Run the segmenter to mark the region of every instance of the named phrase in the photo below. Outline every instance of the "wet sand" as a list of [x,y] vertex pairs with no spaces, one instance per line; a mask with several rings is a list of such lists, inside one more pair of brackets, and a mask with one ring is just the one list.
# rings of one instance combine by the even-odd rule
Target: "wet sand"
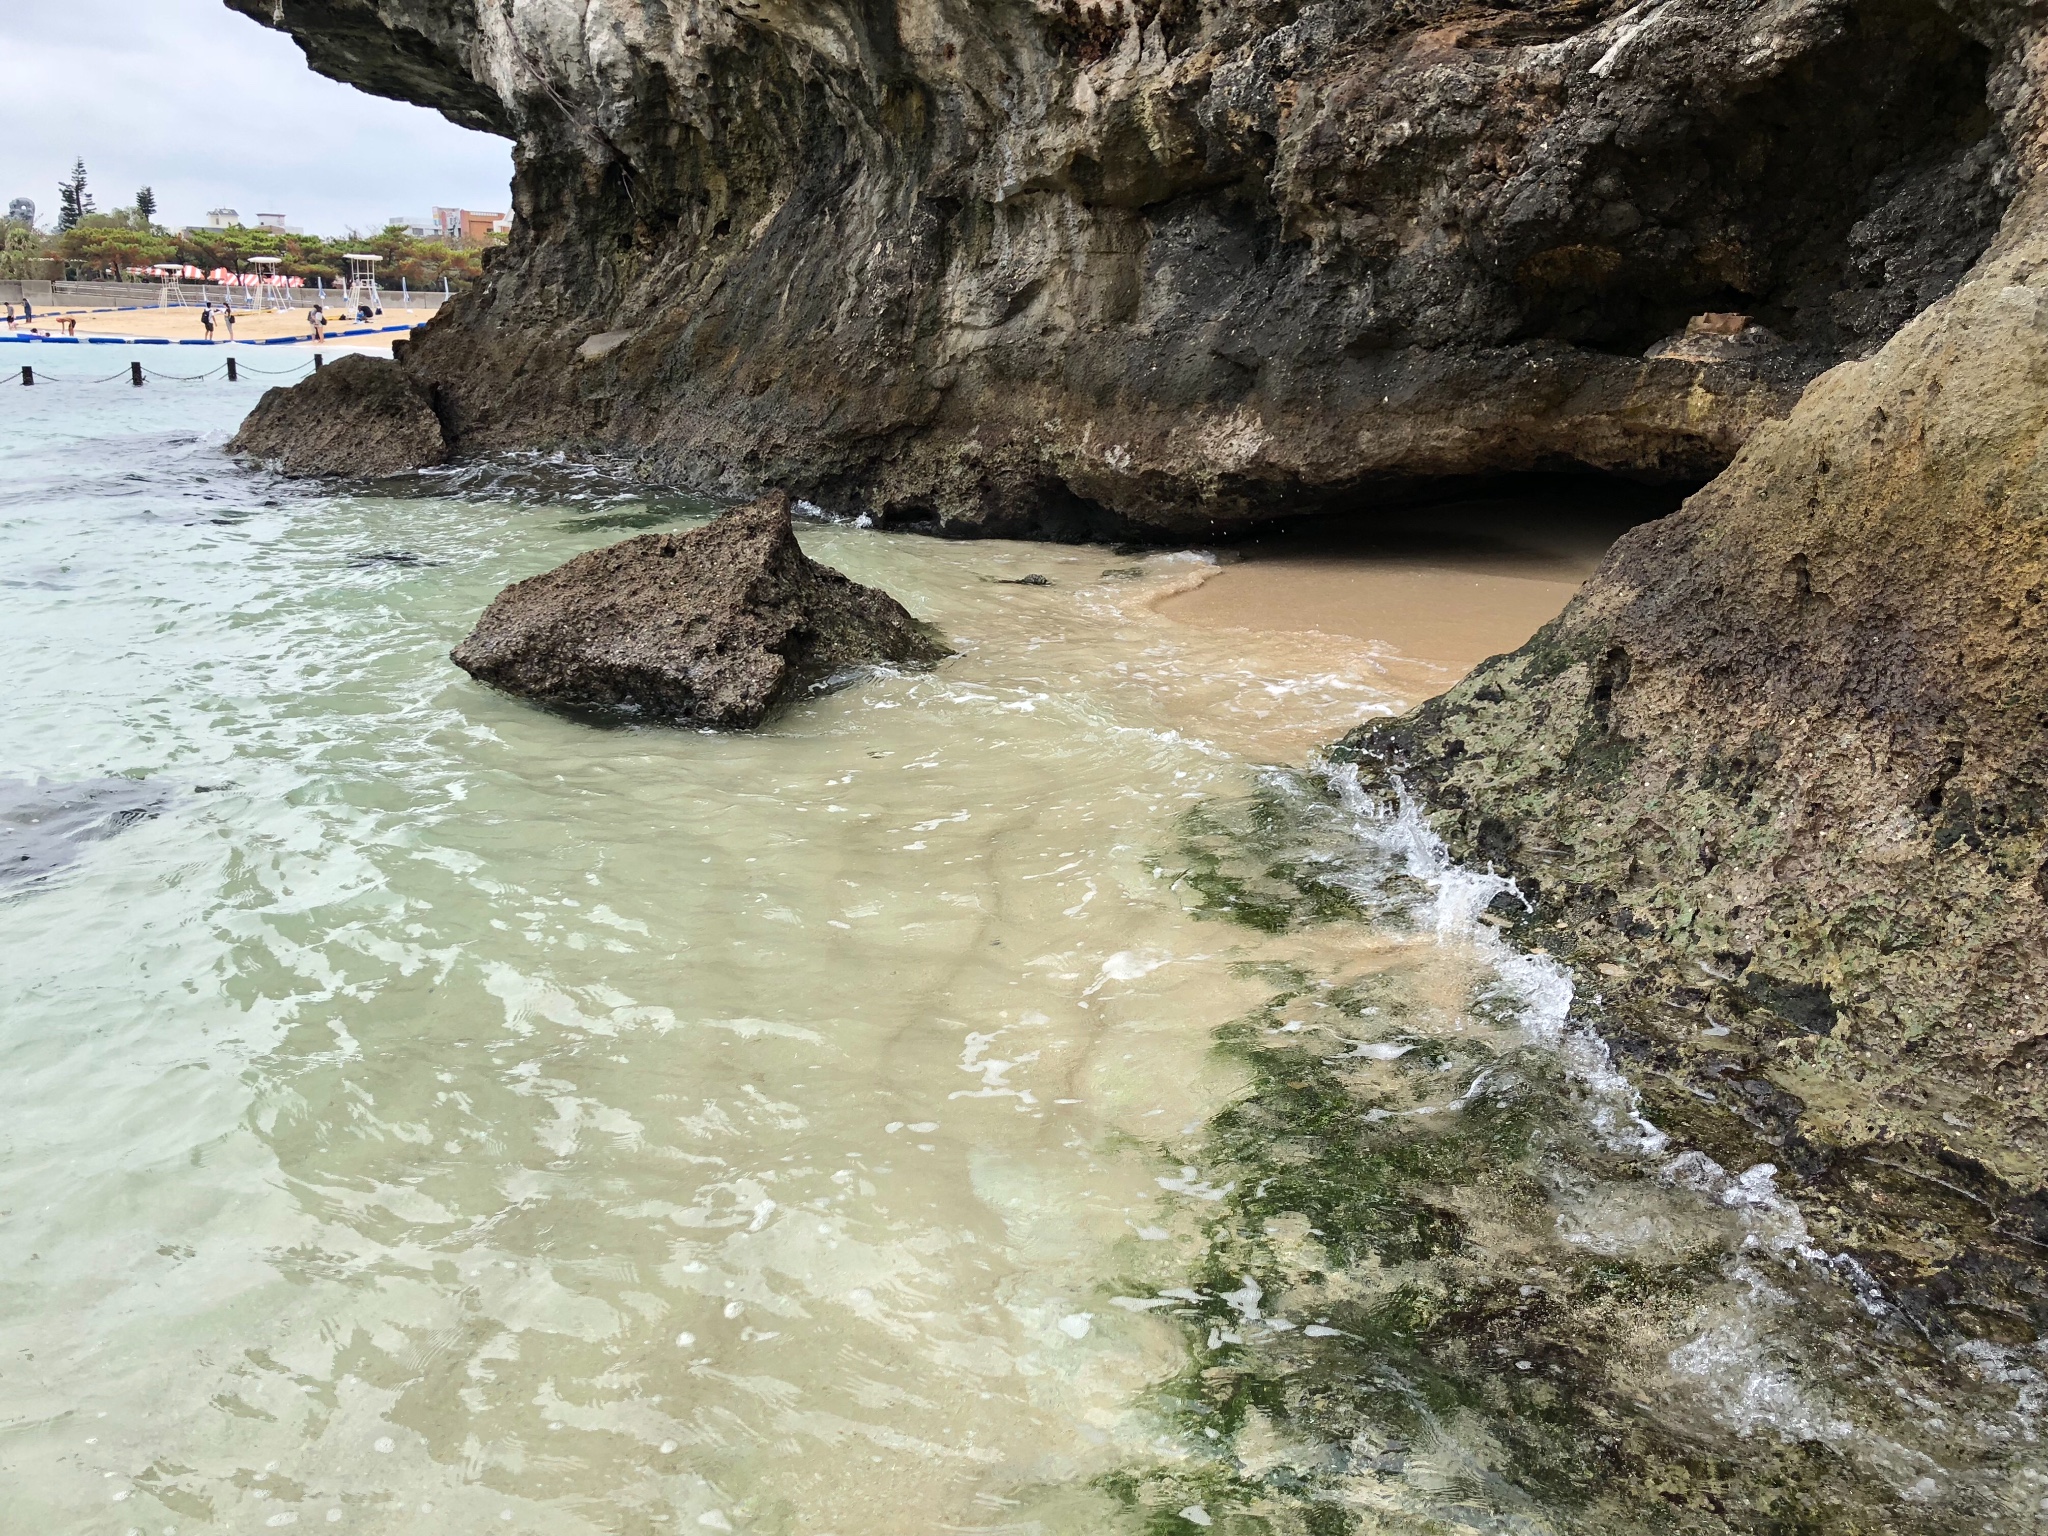
[[1664,505],[1590,506],[1559,497],[1463,503],[1409,514],[1403,521],[1355,532],[1336,522],[1291,530],[1216,552],[1218,564],[1193,571],[1181,585],[1153,601],[1154,611],[1174,621],[1209,629],[1325,636],[1349,651],[1363,641],[1376,657],[1381,680],[1411,704],[1441,691],[1484,659],[1516,648],[1563,609],[1620,533]]

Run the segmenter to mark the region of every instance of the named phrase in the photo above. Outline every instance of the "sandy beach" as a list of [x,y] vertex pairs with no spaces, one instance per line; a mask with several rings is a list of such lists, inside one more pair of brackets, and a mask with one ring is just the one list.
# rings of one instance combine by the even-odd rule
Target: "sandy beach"
[[1413,703],[1440,691],[1486,658],[1515,648],[1561,611],[1632,517],[1573,506],[1562,498],[1548,526],[1511,526],[1484,501],[1414,513],[1376,530],[1348,535],[1339,525],[1275,535],[1221,551],[1218,564],[1193,572],[1183,586],[1153,601],[1154,610],[1175,621],[1213,629],[1296,633],[1367,644],[1378,656],[1384,682]]
[[[162,309],[153,307],[130,309],[87,308],[36,310],[35,330],[54,331],[53,321],[68,317],[77,320],[77,336],[145,340],[200,341],[205,339],[198,306]],[[245,343],[273,342],[281,347],[311,345],[311,333],[305,309],[269,312],[235,310],[234,340]],[[370,323],[369,334],[338,337],[337,332],[367,329],[352,321],[344,323],[333,310],[323,348],[386,348],[402,327],[426,323],[432,310],[389,307]],[[225,342],[229,335],[216,309],[215,340]],[[25,335],[29,327],[18,324],[11,335]]]

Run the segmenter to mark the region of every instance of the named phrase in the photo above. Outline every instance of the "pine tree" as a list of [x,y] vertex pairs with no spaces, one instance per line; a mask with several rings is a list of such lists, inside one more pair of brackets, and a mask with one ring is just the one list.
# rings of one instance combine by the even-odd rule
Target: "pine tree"
[[87,188],[87,171],[81,156],[76,162],[71,178],[59,185],[60,210],[58,221],[58,232],[67,232],[76,227],[80,220],[96,211],[93,200]]
[[134,206],[139,223],[146,229],[153,225],[157,204],[151,187],[144,185],[137,193]]

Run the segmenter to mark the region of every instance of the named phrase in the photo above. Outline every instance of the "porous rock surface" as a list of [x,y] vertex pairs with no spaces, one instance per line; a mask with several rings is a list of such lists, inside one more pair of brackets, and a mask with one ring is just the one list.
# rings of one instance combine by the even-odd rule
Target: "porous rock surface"
[[313,372],[297,384],[267,389],[227,450],[259,458],[290,477],[389,475],[439,464],[448,457],[448,443],[427,393],[392,360],[355,354]]
[[[1667,482],[1705,479],[1822,367],[1869,351],[1954,282],[1986,245],[2014,184],[2000,118],[1986,107],[2001,36],[1980,12],[1924,0],[1528,0],[1488,7],[1455,0],[882,0],[226,0],[294,36],[320,71],[516,140],[515,231],[481,283],[429,324],[403,366],[432,391],[457,450],[537,446],[619,450],[668,480],[742,491],[775,484],[880,522],[1002,533],[1185,535],[1317,508],[1361,508],[1462,477],[1578,467]],[[1743,313],[1759,325],[1744,346],[1664,347],[1699,313]]]
[[583,554],[548,572],[515,584],[497,596],[451,659],[480,682],[557,706],[627,711],[644,717],[726,728],[753,727],[800,687],[846,667],[866,663],[929,665],[949,654],[896,600],[809,559],[796,544],[788,495],[777,493],[684,534],[647,534]]
[[1761,426],[1729,469],[1676,514],[1628,533],[1557,622],[1404,719],[1357,731],[1340,750],[1387,792],[1414,794],[1457,854],[1518,876],[1534,912],[1504,895],[1497,912],[1581,970],[1583,1004],[1650,1087],[1655,1118],[1733,1161],[1769,1160],[1801,1176],[1831,1242],[1871,1245],[1872,1262],[1935,1312],[2002,1336],[2048,1329],[2048,1285],[2037,1259],[2048,1238],[2048,512],[2048,191],[2029,179],[1997,245],[1959,287],[1869,358],[1820,378],[1786,419]]

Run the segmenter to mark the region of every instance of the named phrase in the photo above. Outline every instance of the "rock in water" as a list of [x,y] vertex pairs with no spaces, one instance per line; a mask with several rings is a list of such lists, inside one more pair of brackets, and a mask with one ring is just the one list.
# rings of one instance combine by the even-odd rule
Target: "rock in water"
[[162,790],[146,782],[118,777],[65,783],[38,782],[24,783],[0,782],[0,897],[38,884],[82,857],[85,846],[157,815],[167,799]]
[[228,446],[230,452],[254,455],[291,477],[389,475],[442,463],[449,451],[442,427],[429,399],[394,360],[352,354],[292,385],[268,389]]
[[788,495],[776,493],[685,534],[646,534],[579,556],[554,570],[506,588],[451,658],[479,681],[553,705],[627,710],[653,717],[727,728],[753,727],[796,689],[844,667],[868,663],[931,665],[950,653],[894,599],[807,558],[794,539]]

